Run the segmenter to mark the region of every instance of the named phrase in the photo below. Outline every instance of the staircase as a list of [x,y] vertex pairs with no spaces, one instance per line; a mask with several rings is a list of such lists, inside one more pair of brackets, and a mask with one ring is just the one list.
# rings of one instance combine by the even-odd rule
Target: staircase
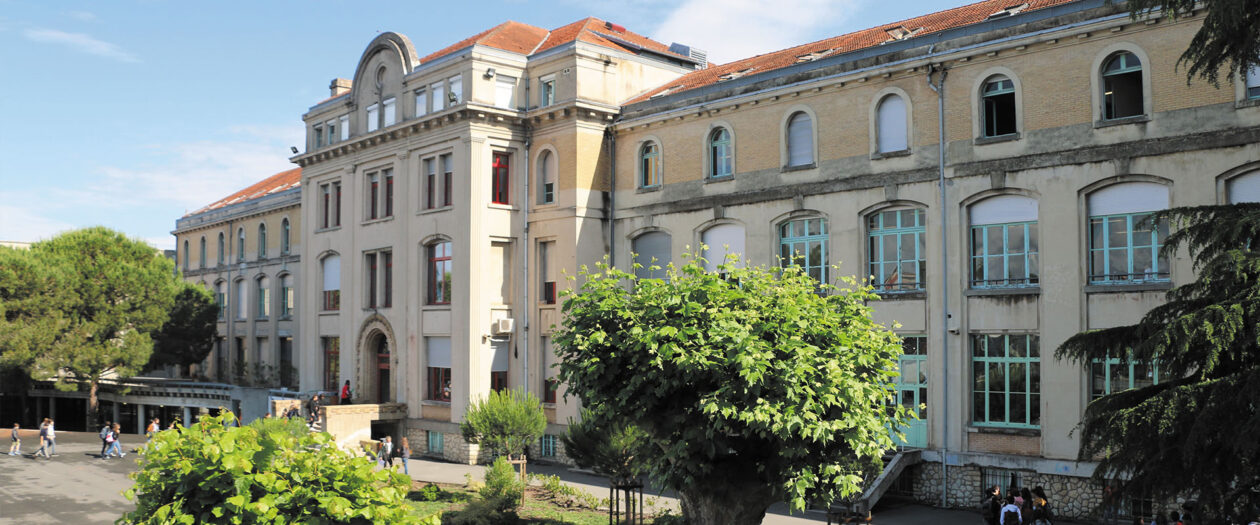
[[884,468],[880,475],[869,482],[861,495],[853,500],[839,501],[832,504],[828,512],[828,523],[832,523],[832,519],[837,519],[837,523],[852,521],[855,516],[859,522],[869,520],[869,512],[888,490],[892,488],[898,477],[909,467],[922,462],[922,450],[904,450],[896,453],[891,460],[886,461]]

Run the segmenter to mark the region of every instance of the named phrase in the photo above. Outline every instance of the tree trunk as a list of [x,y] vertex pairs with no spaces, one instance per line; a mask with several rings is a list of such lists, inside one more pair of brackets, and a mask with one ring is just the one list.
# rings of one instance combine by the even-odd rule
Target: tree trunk
[[754,479],[742,479],[720,478],[696,483],[690,487],[679,491],[682,512],[692,525],[757,525],[761,523],[769,506],[779,500],[773,487]]
[[99,404],[98,397],[99,379],[94,378],[90,381],[89,388],[88,409],[86,419],[85,430],[90,432],[98,422]]

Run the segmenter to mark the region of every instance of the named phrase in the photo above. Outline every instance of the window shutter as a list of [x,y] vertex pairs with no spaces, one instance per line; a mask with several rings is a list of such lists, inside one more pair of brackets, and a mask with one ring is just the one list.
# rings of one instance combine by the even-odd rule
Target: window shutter
[[[632,244],[632,249],[637,255],[636,261],[644,267],[635,270],[636,276],[641,278],[656,277],[663,277],[663,270],[652,272],[647,268],[654,264],[664,268],[671,262],[670,253],[671,236],[663,232],[650,232],[637,237]],[[654,257],[657,262],[652,262]]]
[[1236,177],[1228,181],[1227,188],[1228,202],[1232,204],[1252,202],[1260,202],[1260,171],[1254,171],[1249,173]]
[[1038,213],[1038,202],[1032,198],[1016,195],[999,195],[982,200],[972,206],[969,211],[971,225],[987,225],[1037,221]]
[[323,291],[332,291],[340,289],[340,263],[338,255],[331,255],[323,259]]
[[387,126],[393,125],[396,121],[395,102],[395,98],[390,98],[383,100],[384,110],[384,125]]
[[1088,198],[1089,216],[1097,216],[1134,213],[1162,210],[1167,208],[1169,204],[1168,188],[1161,184],[1146,182],[1132,182],[1112,185],[1091,193]]
[[348,140],[350,135],[349,126],[349,116],[341,116],[339,120],[340,124],[340,134],[341,132],[340,140]]
[[509,341],[492,341],[491,347],[493,353],[491,367],[491,372],[507,372],[509,369]]
[[881,101],[877,111],[878,121],[877,119],[878,151],[882,153],[901,151],[908,148],[906,121],[906,108],[904,100],[898,95],[889,95]]
[[813,163],[813,144],[812,121],[809,115],[802,112],[795,115],[791,118],[788,128],[788,166],[803,166]]
[[744,228],[737,224],[720,224],[705,230],[702,236],[702,242],[709,247],[704,254],[706,260],[704,268],[708,271],[716,271],[718,265],[725,263],[727,254],[737,254],[741,260],[735,264],[742,267],[745,250],[745,235]]
[[451,346],[449,337],[426,337],[427,357],[427,366],[434,368],[451,368]]
[[516,79],[511,77],[498,76],[496,81],[495,102],[495,107],[510,109],[514,109],[514,91]]

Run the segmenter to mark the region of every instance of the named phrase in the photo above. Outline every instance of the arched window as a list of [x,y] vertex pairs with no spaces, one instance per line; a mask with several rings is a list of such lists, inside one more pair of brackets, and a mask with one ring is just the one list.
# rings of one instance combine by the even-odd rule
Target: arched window
[[281,277],[281,290],[282,310],[281,312],[282,318],[291,318],[295,307],[295,290],[293,286],[293,276],[290,274],[286,274]]
[[270,291],[270,279],[264,276],[257,279],[256,284],[256,298],[257,302],[256,309],[256,317],[260,318],[266,318],[270,317],[271,296]]
[[221,265],[225,262],[226,254],[225,236],[221,231],[218,235],[217,263]]
[[322,311],[338,311],[340,302],[340,260],[339,255],[334,254],[324,257],[321,261],[322,285]]
[[555,194],[556,156],[549,151],[544,150],[539,158],[537,168],[539,185],[537,202],[540,204],[550,204],[554,202]]
[[921,291],[925,287],[926,273],[925,215],[922,209],[912,208],[897,208],[877,212],[867,216],[869,272],[873,280],[872,285],[881,292]]
[[183,245],[182,262],[183,270],[188,270],[190,266],[190,255],[189,242],[186,240],[184,240]]
[[786,138],[787,144],[788,167],[799,167],[814,164],[813,132],[811,116],[804,112],[797,112],[789,119]]
[[216,307],[217,305],[217,316],[220,321],[224,319],[226,304],[226,295],[225,284],[223,281],[215,282],[214,288]]
[[247,285],[245,279],[240,279],[235,282],[236,286],[235,292],[236,296],[235,307],[236,305],[235,319],[239,320],[243,320],[247,318],[247,310],[248,306],[247,297]]
[[660,186],[663,174],[661,170],[660,147],[654,142],[649,142],[644,144],[640,150],[639,159],[639,183],[640,187],[647,188]]
[[710,133],[708,145],[709,167],[709,177],[714,178],[726,177],[733,175],[733,152],[730,132],[725,128],[720,127]]
[[281,254],[282,255],[286,255],[290,254],[291,246],[291,230],[290,223],[287,217],[282,220]]
[[1229,179],[1226,184],[1227,202],[1233,204],[1255,202],[1260,202],[1260,169]]
[[982,102],[983,137],[997,137],[1017,133],[1016,102],[1014,84],[1012,80],[1004,75],[994,75],[985,81],[981,94]]
[[877,115],[876,127],[877,141],[877,152],[886,153],[908,150],[907,121],[907,111],[905,101],[900,95],[891,94],[886,96],[880,101],[876,111]]
[[1015,287],[1036,285],[1039,281],[1038,202],[1034,199],[1019,195],[1000,195],[987,198],[971,206],[969,212],[971,227],[971,285],[976,288]]
[[809,275],[822,283],[828,283],[828,271],[829,249],[827,220],[820,217],[789,220],[779,225],[780,265],[784,267],[798,266],[806,270]]
[[237,261],[244,261],[245,257],[245,246],[246,240],[245,233],[243,228],[238,228],[237,251]]
[[[665,278],[665,269],[671,262],[671,246],[672,238],[668,233],[660,231],[651,231],[643,234],[633,239],[631,248],[634,255],[633,261],[642,267],[634,269],[635,276],[640,279],[653,278]],[[658,265],[661,269],[654,271],[649,268]]]
[[1128,182],[1107,186],[1088,195],[1089,230],[1090,284],[1122,284],[1167,281],[1170,277],[1168,260],[1158,254],[1168,234],[1167,221],[1152,222],[1151,213],[1166,209],[1169,203],[1168,186],[1151,182]]
[[1104,114],[1103,118],[1109,120],[1136,116],[1144,114],[1144,100],[1142,76],[1142,65],[1137,56],[1129,52],[1120,52],[1110,57],[1105,61],[1102,69]]
[[204,235],[200,238],[199,245],[199,268],[206,269],[206,240]]
[[703,254],[705,261],[705,269],[711,272],[716,271],[718,266],[726,263],[727,255],[733,255],[738,258],[731,264],[742,268],[745,255],[745,230],[741,224],[728,223],[726,224],[719,224],[709,228],[702,233],[702,242],[707,248]]
[[265,224],[259,224],[258,231],[258,252],[257,259],[265,259],[267,254],[267,236]]
[[440,241],[428,245],[426,249],[428,286],[427,300],[428,304],[450,304],[452,296],[453,264],[453,249],[451,241]]

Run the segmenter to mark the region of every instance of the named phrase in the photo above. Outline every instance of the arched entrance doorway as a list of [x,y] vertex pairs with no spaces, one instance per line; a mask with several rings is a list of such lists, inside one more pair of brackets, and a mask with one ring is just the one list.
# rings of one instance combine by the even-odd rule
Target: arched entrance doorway
[[375,392],[375,402],[380,403],[391,402],[390,391],[390,366],[391,359],[389,343],[387,337],[382,333],[378,332],[370,338],[368,347],[370,360],[373,364],[369,373],[374,372]]

